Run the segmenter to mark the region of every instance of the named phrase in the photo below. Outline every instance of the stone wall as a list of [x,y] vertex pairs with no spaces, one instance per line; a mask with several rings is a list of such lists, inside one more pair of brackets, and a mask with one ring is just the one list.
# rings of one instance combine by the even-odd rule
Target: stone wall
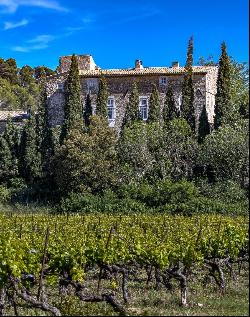
[[[180,108],[181,100],[181,95],[183,78],[183,74],[172,74],[170,75],[166,75],[167,81],[166,85],[160,84],[160,78],[163,76],[155,75],[147,75],[133,76],[129,75],[125,76],[106,76],[107,83],[110,96],[114,97],[115,101],[116,117],[115,122],[110,122],[110,125],[119,130],[122,123],[123,118],[132,88],[133,81],[137,83],[140,96],[145,96],[149,100],[152,89],[152,85],[156,84],[160,94],[161,105],[163,108],[166,91],[168,86],[172,87],[175,99],[176,107]],[[217,68],[210,72],[194,74],[195,106],[196,123],[198,124],[198,120],[204,104],[206,105],[208,116],[210,123],[213,123],[214,108],[214,95],[216,91],[216,84]],[[64,104],[64,92],[62,86],[66,79],[66,73],[48,79],[47,89],[49,113],[51,125],[53,126],[62,124],[64,116],[63,108]],[[92,77],[80,76],[81,86],[81,95],[83,106],[88,92],[90,95],[93,108],[95,111],[96,99],[98,91],[99,77]]]
[[[77,55],[78,66],[79,70],[93,70],[98,69],[98,68],[94,61],[92,56],[90,55]],[[61,56],[59,60],[59,65],[58,69],[57,69],[59,73],[64,73],[69,71],[71,63],[71,60],[72,56]]]

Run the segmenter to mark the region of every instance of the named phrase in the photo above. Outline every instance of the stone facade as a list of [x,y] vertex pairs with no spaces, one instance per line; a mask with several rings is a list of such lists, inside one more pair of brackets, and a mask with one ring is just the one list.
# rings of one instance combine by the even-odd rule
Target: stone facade
[[[138,108],[142,99],[146,99],[147,111],[150,107],[149,100],[152,89],[152,84],[156,84],[160,94],[162,108],[164,103],[166,91],[169,85],[172,87],[176,103],[176,107],[180,108],[182,86],[185,68],[179,66],[179,62],[173,62],[172,67],[143,67],[141,60],[136,60],[134,68],[124,69],[113,69],[103,70],[96,66],[91,55],[80,55],[78,58],[79,71],[81,84],[81,95],[83,106],[88,92],[91,98],[93,108],[95,111],[96,99],[98,91],[99,79],[102,75],[106,78],[109,92],[109,99],[110,112],[109,125],[119,130],[121,125],[122,121],[132,88],[133,81],[137,83],[140,96],[140,100],[138,100]],[[215,66],[193,66],[193,73],[195,100],[194,99],[196,119],[197,123],[204,104],[206,105],[209,123],[213,123],[217,75],[218,68]],[[71,56],[60,57],[60,64],[58,68],[58,74],[47,78],[47,88],[49,117],[52,126],[61,125],[64,117],[64,84],[67,78],[68,71],[70,66]]]

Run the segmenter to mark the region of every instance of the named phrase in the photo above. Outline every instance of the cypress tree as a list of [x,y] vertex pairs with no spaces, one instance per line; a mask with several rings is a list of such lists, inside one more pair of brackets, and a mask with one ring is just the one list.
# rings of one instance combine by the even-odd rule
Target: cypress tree
[[132,86],[132,89],[127,106],[125,111],[125,115],[124,115],[122,127],[130,125],[132,122],[137,121],[140,119],[139,112],[139,94],[136,82],[134,82]]
[[25,125],[22,132],[20,146],[20,154],[19,167],[21,176],[28,182],[32,183],[35,180],[41,176],[41,155],[38,149],[37,143],[36,126],[36,121],[33,115],[28,119]]
[[156,85],[154,83],[153,87],[152,92],[150,96],[149,109],[148,122],[159,122],[160,120],[160,102],[159,93]]
[[64,139],[68,137],[69,134],[72,129],[83,129],[83,111],[81,101],[80,93],[81,89],[77,58],[75,54],[73,54],[71,60],[71,64],[67,80],[65,84],[65,94],[64,117],[64,122],[62,128],[61,136],[60,138],[62,143]]
[[16,170],[13,166],[12,154],[7,142],[3,136],[1,134],[0,136],[0,180],[1,182],[6,181],[15,175],[17,171]]
[[11,154],[11,165],[12,172],[13,170],[12,176],[17,176],[18,172],[18,160],[19,150],[20,136],[18,128],[11,120],[12,119],[8,118],[6,126],[4,132],[3,137],[6,141]]
[[13,159],[18,157],[18,151],[20,139],[19,130],[17,126],[15,125],[14,124],[10,118],[8,118],[7,121],[3,136],[7,142],[12,155]]
[[225,42],[223,42],[221,46],[221,54],[219,62],[218,74],[217,81],[217,92],[215,98],[215,109],[214,128],[217,129],[221,126],[223,122],[226,123],[230,113],[231,109],[231,91],[230,87],[231,83],[230,68],[230,60],[227,51]]
[[101,116],[106,119],[108,119],[108,109],[107,105],[108,99],[108,90],[106,81],[104,77],[101,77],[99,81],[99,89],[97,97],[96,106],[96,115]]
[[202,143],[205,137],[209,134],[210,134],[210,126],[208,121],[207,110],[206,112],[206,107],[204,104],[199,120],[198,138],[198,142],[201,143]]
[[47,104],[46,81],[46,74],[43,69],[41,73],[40,96],[39,104],[38,108],[38,112],[36,116],[36,126],[37,148],[38,152],[40,152],[41,162],[41,166],[43,174],[43,177],[48,178],[51,173],[50,166],[52,157],[54,153],[53,132],[49,125],[49,117]]
[[166,93],[165,104],[164,102],[163,119],[165,123],[166,123],[174,119],[179,117],[179,111],[177,107],[175,105],[175,101],[172,88],[170,87],[169,86]]
[[187,58],[185,67],[185,71],[183,84],[182,89],[182,98],[181,111],[181,115],[189,124],[192,130],[195,131],[195,116],[194,101],[194,97],[193,76],[193,71],[192,67],[193,61],[193,37],[191,37],[188,44]]
[[36,125],[37,143],[38,149],[42,152],[43,141],[46,130],[48,123],[48,115],[47,102],[46,83],[46,79],[43,74],[40,86],[40,96],[39,100],[38,109],[36,117]]
[[90,123],[90,118],[93,114],[93,110],[92,108],[90,94],[87,94],[86,100],[85,104],[84,117],[85,126],[88,127],[89,127]]

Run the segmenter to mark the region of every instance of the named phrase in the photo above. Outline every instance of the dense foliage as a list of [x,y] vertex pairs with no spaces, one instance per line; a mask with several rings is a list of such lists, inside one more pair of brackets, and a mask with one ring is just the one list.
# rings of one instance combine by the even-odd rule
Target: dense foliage
[[10,58],[6,60],[0,58],[0,109],[9,110],[13,110],[18,109],[26,111],[30,109],[35,110],[37,109],[38,101],[40,92],[39,85],[37,79],[41,78],[43,74],[47,75],[51,75],[55,73],[55,72],[48,68],[43,66],[32,68],[30,66],[26,65],[19,69],[16,64],[16,62],[14,59]]

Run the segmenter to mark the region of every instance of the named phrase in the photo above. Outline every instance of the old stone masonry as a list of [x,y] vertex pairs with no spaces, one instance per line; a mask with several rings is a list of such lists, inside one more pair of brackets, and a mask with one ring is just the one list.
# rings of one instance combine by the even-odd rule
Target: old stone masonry
[[[163,107],[167,87],[171,86],[174,94],[176,107],[180,108],[182,95],[181,95],[184,72],[184,67],[180,67],[178,62],[173,62],[171,67],[143,67],[141,60],[136,60],[134,68],[122,69],[102,69],[96,65],[91,55],[77,55],[81,86],[81,96],[84,107],[86,97],[89,92],[93,108],[95,112],[96,99],[98,91],[99,79],[102,75],[106,78],[109,92],[107,107],[108,109],[109,125],[119,130],[122,123],[122,121],[132,88],[133,81],[137,83],[139,94],[138,106],[143,120],[147,120],[149,108],[150,108],[149,101],[153,83],[157,85],[160,94],[161,106]],[[209,122],[213,123],[215,100],[217,74],[218,70],[217,66],[193,66],[193,73],[195,100],[194,98],[196,122],[197,121],[205,103]],[[71,60],[71,56],[62,56],[57,69],[57,74],[47,78],[48,109],[51,126],[62,125],[64,117],[64,104],[65,100],[64,93],[64,86],[70,66]]]

